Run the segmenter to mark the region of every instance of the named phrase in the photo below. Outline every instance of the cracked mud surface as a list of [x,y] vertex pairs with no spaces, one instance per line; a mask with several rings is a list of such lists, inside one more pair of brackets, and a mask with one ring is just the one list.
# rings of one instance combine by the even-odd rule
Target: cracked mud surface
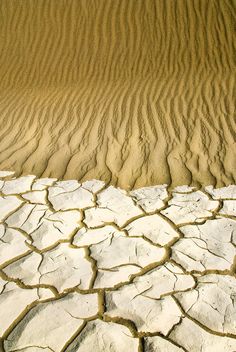
[[60,181],[48,178],[38,179],[32,175],[15,178],[11,172],[1,171],[0,179],[0,352],[7,352],[111,352],[236,352],[236,279],[235,275],[236,235],[236,185],[215,189],[211,185],[202,190],[186,186],[177,187],[169,192],[167,185],[142,188],[128,192],[112,186],[108,187],[101,181],[93,180],[80,183],[74,180]]

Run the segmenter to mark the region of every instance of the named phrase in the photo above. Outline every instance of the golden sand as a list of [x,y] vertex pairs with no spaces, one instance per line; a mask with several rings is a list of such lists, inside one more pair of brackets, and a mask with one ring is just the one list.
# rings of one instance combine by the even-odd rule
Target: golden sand
[[0,169],[13,169],[18,175],[32,173],[38,176],[47,176],[67,179],[74,178],[81,180],[96,178],[127,189],[156,184],[167,183],[173,186],[184,184],[224,186],[236,182],[235,106],[234,101],[235,90],[234,29],[236,12],[234,1],[225,0],[72,0],[0,0],[0,15]]

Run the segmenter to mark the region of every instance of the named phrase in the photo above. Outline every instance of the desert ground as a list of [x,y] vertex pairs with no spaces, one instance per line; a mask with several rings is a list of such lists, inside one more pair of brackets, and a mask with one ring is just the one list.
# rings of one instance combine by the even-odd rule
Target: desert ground
[[0,43],[0,170],[13,170],[19,175],[34,174],[38,176],[80,180],[101,179],[107,183],[127,189],[166,183],[176,186],[182,184],[223,186],[236,182],[233,167],[236,163],[235,152],[235,39],[235,1],[228,0],[21,0],[0,0],[1,38]]
[[236,352],[236,183],[235,54],[236,2],[231,0],[0,0],[0,352]]
[[236,279],[235,275],[236,261],[236,185],[220,188],[206,187],[204,192],[188,186],[178,186],[169,192],[166,185],[139,188],[130,192],[105,184],[100,180],[92,180],[81,183],[75,180],[61,181],[51,178],[37,178],[32,175],[15,178],[7,172],[0,172],[0,191],[0,340],[2,351],[7,352],[51,352],[234,352],[236,348]]

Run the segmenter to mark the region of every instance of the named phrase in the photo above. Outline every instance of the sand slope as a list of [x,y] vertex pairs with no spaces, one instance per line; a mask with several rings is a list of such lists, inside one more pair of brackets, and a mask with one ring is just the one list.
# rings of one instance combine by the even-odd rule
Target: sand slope
[[178,184],[211,184],[219,186],[235,182],[236,149],[235,140],[235,106],[233,96],[235,92],[235,72],[233,31],[236,13],[234,1],[156,0],[58,0],[1,0],[0,5],[1,38],[0,42],[0,168],[16,170],[18,175],[32,173],[41,176],[86,180],[94,177],[124,188],[130,188],[163,183]]

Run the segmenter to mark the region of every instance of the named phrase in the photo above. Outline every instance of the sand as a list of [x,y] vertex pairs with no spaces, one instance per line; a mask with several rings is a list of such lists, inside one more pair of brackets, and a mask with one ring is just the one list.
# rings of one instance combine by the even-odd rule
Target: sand
[[85,181],[95,178],[125,189],[167,183],[172,187],[180,185],[204,185],[224,186],[235,182],[236,149],[235,138],[235,71],[234,48],[235,2],[228,0],[215,1],[211,0],[149,0],[145,1],[139,0],[59,0],[1,0],[0,5],[1,36],[0,41],[0,168],[16,171],[17,176],[32,173],[38,176]]

